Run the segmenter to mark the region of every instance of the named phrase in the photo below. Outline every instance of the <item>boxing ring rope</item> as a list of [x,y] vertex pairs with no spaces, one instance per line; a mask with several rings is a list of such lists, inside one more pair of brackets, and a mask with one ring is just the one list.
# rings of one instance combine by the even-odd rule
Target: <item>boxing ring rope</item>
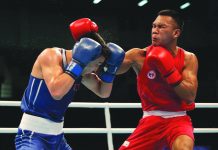
[[[108,149],[110,150],[114,150],[113,143],[113,139],[112,134],[128,134],[133,132],[134,128],[113,128],[111,127],[110,110],[112,108],[141,108],[141,104],[139,103],[109,103],[107,102],[103,103],[98,103],[94,102],[90,103],[82,102],[74,102],[70,103],[69,108],[100,108],[104,109],[105,116],[106,128],[64,128],[64,133],[76,133],[80,134],[84,133],[103,134],[107,134]],[[194,128],[194,133],[218,133],[218,128]],[[12,100],[6,101],[1,101],[0,99],[0,106],[16,107],[20,106],[21,102],[19,101],[10,101]],[[218,103],[196,103],[196,108],[218,108]],[[0,134],[3,133],[15,133],[17,132],[17,128],[0,128]]]

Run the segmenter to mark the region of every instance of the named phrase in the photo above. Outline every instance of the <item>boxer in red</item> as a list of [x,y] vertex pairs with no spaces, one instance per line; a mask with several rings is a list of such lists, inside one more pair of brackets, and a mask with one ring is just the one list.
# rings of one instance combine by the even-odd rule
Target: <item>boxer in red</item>
[[143,112],[143,116],[135,130],[121,146],[118,150],[162,150],[166,148],[173,150],[192,150],[194,146],[193,126],[190,118],[185,112],[195,109],[195,101],[198,84],[197,78],[198,66],[198,61],[196,55],[177,46],[177,41],[183,29],[183,21],[180,16],[179,13],[173,10],[161,10],[152,25],[151,35],[152,41],[151,45],[143,49],[137,48],[133,48],[126,52],[125,58],[118,72],[119,75],[126,72],[131,68],[133,68],[137,75],[137,88],[141,101]]

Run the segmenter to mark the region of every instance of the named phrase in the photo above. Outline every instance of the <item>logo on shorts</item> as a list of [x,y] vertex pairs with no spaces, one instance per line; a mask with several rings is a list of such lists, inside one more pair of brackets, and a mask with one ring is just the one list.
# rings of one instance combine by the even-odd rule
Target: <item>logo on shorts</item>
[[129,146],[130,142],[129,141],[125,141],[122,145],[122,146],[127,147]]
[[156,72],[154,70],[150,70],[147,74],[147,77],[150,79],[154,79],[156,76]]

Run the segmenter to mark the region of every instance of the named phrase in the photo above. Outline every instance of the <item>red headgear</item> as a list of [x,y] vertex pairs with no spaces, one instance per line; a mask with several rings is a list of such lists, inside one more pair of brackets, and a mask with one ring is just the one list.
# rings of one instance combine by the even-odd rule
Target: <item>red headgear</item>
[[82,36],[88,33],[93,32],[98,32],[98,27],[96,23],[92,21],[88,18],[82,18],[80,19],[79,19],[75,21],[70,24],[70,30],[73,37],[75,41],[78,41],[81,37]]

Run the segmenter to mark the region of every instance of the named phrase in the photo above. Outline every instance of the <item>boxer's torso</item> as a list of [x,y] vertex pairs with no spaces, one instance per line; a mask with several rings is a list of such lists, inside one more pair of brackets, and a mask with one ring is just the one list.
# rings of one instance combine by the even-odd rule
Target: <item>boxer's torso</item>
[[[34,65],[33,70],[34,73],[30,75],[30,77],[28,85],[25,91],[22,99],[21,108],[23,112],[33,115],[49,119],[50,120],[57,122],[62,122],[64,118],[64,114],[68,106],[73,99],[74,96],[79,87],[81,79],[76,80],[74,84],[67,94],[60,100],[55,100],[51,95],[49,91],[43,78],[40,78],[41,74],[40,69],[41,69],[37,61]],[[63,70],[64,71],[68,63],[67,64],[67,59],[66,55],[68,55],[66,50],[62,49],[59,49],[61,58],[61,63]]]
[[[135,60],[135,64],[133,65],[133,69],[134,69],[137,75],[137,83],[138,93],[140,97],[142,104],[143,110],[159,110],[174,111],[189,110],[194,108],[194,104],[188,105],[182,100],[177,96],[172,87],[167,84],[162,76],[155,70],[152,69],[154,68],[149,68],[149,67],[145,61],[146,61],[146,54],[148,51],[149,46],[148,48],[144,49],[138,49],[137,60]],[[175,63],[176,68],[178,69],[181,74],[186,64],[189,56],[189,52],[187,52],[180,48],[177,48],[177,51],[174,57]]]

